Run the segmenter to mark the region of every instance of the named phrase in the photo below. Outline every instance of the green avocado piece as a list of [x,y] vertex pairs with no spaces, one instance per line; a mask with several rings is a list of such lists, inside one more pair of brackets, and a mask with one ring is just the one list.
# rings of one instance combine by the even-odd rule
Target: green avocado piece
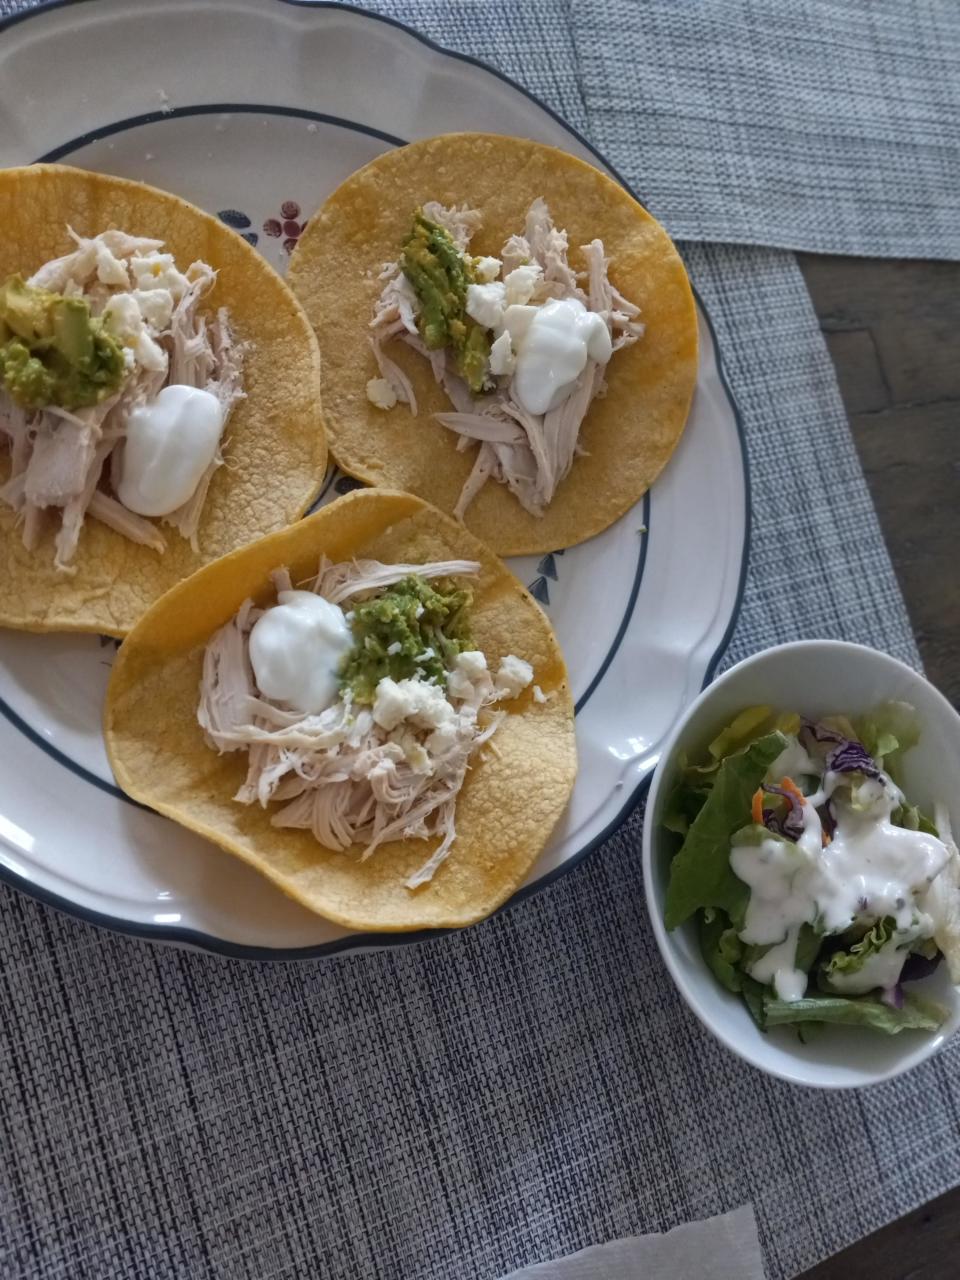
[[53,338],[55,347],[69,364],[90,369],[94,356],[94,338],[88,304],[80,298],[58,298],[50,307],[53,325]]
[[18,404],[27,409],[39,409],[54,402],[55,377],[37,357],[31,356],[29,348],[17,338],[7,341],[0,349],[0,375],[7,391]]
[[465,340],[457,355],[457,369],[473,392],[477,393],[482,390],[489,362],[490,342],[486,330],[477,324],[471,323],[468,328]]
[[0,285],[0,379],[9,395],[23,408],[35,410],[54,404],[69,410],[96,405],[119,388],[127,374],[122,345],[103,329],[101,321],[91,315],[89,304],[84,298],[70,298],[26,284],[17,274]]
[[56,296],[44,290],[35,289],[27,285],[18,273],[10,277],[0,289],[0,313],[7,328],[30,345],[52,337],[53,328],[49,301]]
[[473,281],[472,263],[457,248],[449,233],[417,210],[411,231],[402,248],[401,268],[415,291],[420,305],[418,328],[427,349],[435,350],[448,346],[452,349],[458,371],[474,393],[482,391],[488,368],[490,343],[487,331],[469,319],[466,313],[467,288]]

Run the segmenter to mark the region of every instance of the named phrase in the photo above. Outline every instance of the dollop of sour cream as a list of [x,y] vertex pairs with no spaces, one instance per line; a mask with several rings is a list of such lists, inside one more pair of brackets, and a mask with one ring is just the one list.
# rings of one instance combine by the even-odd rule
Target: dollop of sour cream
[[517,401],[531,415],[541,415],[559,406],[571,392],[576,381],[586,366],[588,358],[606,364],[612,356],[612,341],[607,325],[600,315],[589,311],[577,298],[551,300],[535,309],[528,326],[519,338],[512,389]]
[[278,604],[265,612],[252,627],[249,640],[249,654],[257,686],[266,697],[281,702],[306,715],[320,713],[335,701],[339,692],[339,672],[346,656],[353,646],[352,633],[343,611],[336,605],[310,591],[293,590],[278,592]]
[[[932,922],[922,909],[924,894],[950,858],[946,845],[935,836],[897,826],[890,817],[901,796],[887,779],[876,784],[876,795],[866,809],[855,809],[847,798],[834,791],[838,778],[827,773],[823,789],[803,802],[803,833],[796,843],[770,838],[757,845],[732,846],[730,866],[751,891],[740,936],[745,943],[773,946],[751,968],[752,976],[765,983],[772,982],[780,999],[794,1001],[803,995],[807,977],[796,968],[795,956],[800,926],[813,923],[826,934],[839,934],[855,923],[893,917],[899,937],[871,963],[841,982],[845,993],[856,994],[897,981],[910,939],[933,934]],[[832,791],[836,831],[825,846],[818,808]]]
[[223,427],[223,413],[217,397],[206,390],[175,384],[163,388],[153,400],[135,409],[129,414],[117,494],[124,506],[137,514],[154,517],[168,515],[188,501],[207,468],[215,457]]

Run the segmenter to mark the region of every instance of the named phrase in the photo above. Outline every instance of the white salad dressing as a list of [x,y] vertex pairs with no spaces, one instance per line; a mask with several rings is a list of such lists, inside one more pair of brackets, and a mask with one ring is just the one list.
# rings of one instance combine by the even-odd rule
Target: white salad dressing
[[132,410],[128,419],[117,495],[125,507],[139,515],[156,517],[171,514],[189,500],[206,470],[215,458],[223,425],[223,413],[218,398],[206,390],[175,384],[163,388],[153,400]]
[[773,984],[778,998],[788,1001],[799,1000],[804,994],[807,980],[806,975],[796,967],[796,954],[800,927],[799,923],[790,928],[785,939],[781,942],[774,945],[758,960],[751,967],[751,976],[763,984]]
[[249,636],[249,655],[257,685],[264,695],[307,715],[320,713],[338,699],[340,687],[339,671],[353,644],[352,633],[341,608],[313,592],[293,590],[278,592],[278,605],[267,610],[254,625]]
[[537,308],[519,342],[512,391],[520,405],[531,415],[541,415],[556,407],[566,399],[590,358],[603,365],[611,359],[612,341],[607,325],[601,316],[589,310],[574,297],[550,301]]
[[[854,809],[849,798],[833,791],[840,777],[827,773],[823,790],[803,802],[803,832],[796,844],[771,837],[757,845],[733,845],[730,856],[732,869],[751,891],[740,938],[747,943],[777,946],[752,966],[752,977],[773,983],[781,1000],[799,999],[807,980],[795,967],[796,940],[801,924],[815,924],[825,934],[839,934],[856,922],[873,922],[889,916],[896,922],[900,952],[896,969],[891,952],[875,963],[876,972],[895,981],[905,955],[903,948],[911,938],[932,934],[932,922],[922,914],[919,902],[950,858],[944,842],[928,834],[899,827],[891,821],[891,812],[903,797],[889,781],[859,787],[858,802],[868,805],[864,810]],[[822,825],[816,808],[832,790],[836,828],[830,841],[824,847]],[[851,994],[872,989],[879,983],[865,964],[856,974],[846,975],[844,991]]]

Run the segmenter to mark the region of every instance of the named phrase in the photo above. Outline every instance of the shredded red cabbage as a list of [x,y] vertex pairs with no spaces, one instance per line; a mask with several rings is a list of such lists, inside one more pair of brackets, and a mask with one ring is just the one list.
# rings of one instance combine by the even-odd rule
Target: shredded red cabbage
[[824,764],[827,770],[839,773],[861,773],[868,778],[878,779],[883,775],[876,763],[859,741],[847,738],[839,732],[821,723],[804,718],[800,732],[801,739],[806,736],[805,746],[809,749],[812,744],[829,745]]
[[904,997],[903,983],[909,981],[917,981],[929,976],[938,968],[943,956],[938,952],[932,959],[918,953],[910,953],[905,960],[898,982],[893,986],[882,991],[880,999],[886,1004],[895,1009],[902,1009]]
[[817,811],[820,818],[823,830],[831,841],[835,833],[837,824],[833,813],[831,800],[827,800],[824,804],[819,807]]
[[793,842],[798,841],[804,830],[802,804],[795,794],[781,787],[771,784],[764,784],[763,791],[768,794],[775,794],[787,800],[789,807],[787,813],[781,814],[772,809],[763,809],[764,825],[770,830]]
[[910,953],[906,959],[900,977],[900,982],[915,981],[928,977],[937,969],[942,959],[942,955],[938,952],[935,957],[930,958],[918,953]]
[[838,773],[862,773],[866,778],[878,779],[882,776],[879,767],[860,742],[844,739],[830,750],[826,758],[826,770]]
[[842,743],[847,741],[842,734],[818,722],[802,717],[801,735],[805,733],[816,743]]

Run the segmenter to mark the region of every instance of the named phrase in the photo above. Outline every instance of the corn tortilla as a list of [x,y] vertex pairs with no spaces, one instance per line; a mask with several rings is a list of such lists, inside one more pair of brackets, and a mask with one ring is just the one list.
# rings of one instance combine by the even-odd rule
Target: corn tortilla
[[[573,705],[563,658],[546,616],[502,563],[458,524],[412,495],[369,490],[352,493],[303,521],[209,565],[168,593],[145,614],[120,648],[106,697],[105,739],[113,771],[123,791],[242,858],[311,910],[354,929],[395,931],[462,926],[487,916],[516,890],[539,855],[568,802],[576,771]],[[493,670],[509,652],[529,660],[547,700],[537,703],[530,690],[502,706],[510,713],[470,770],[457,802],[457,837],[448,858],[428,884],[410,892],[403,881],[425,862],[437,841],[409,840],[382,846],[364,863],[351,851],[339,854],[318,844],[310,832],[273,828],[269,811],[232,800],[246,774],[246,752],[219,755],[205,743],[196,715],[204,645],[213,632],[234,615],[245,599],[272,600],[269,571],[286,564],[296,582],[315,574],[321,553],[334,561],[365,556],[398,563],[467,557],[481,562],[471,613],[472,636]]]
[[412,491],[446,511],[453,511],[476,451],[456,452],[457,436],[431,419],[432,413],[452,407],[435,383],[428,363],[399,341],[386,349],[412,380],[420,411],[415,419],[405,404],[384,413],[366,399],[366,382],[377,373],[366,339],[382,263],[396,260],[416,208],[427,200],[476,208],[484,219],[469,251],[497,256],[508,235],[522,232],[527,208],[538,195],[546,199],[556,226],[568,230],[571,266],[583,268],[579,246],[599,236],[611,261],[610,280],[639,307],[647,331],[637,343],[614,354],[607,371],[608,393],[592,404],[579,436],[587,456],[579,456],[542,518],[528,514],[504,485],[489,481],[466,512],[466,525],[500,554],[535,553],[573,545],[602,531],[632,506],[652,484],[677,445],[688,414],[697,374],[697,319],[685,268],[667,233],[623,188],[593,167],[557,149],[520,139],[484,134],[451,134],[415,143],[380,156],[345,181],[311,219],[292,256],[287,277],[318,333],[324,362],[323,395],[331,451],[341,467],[367,483]]
[[[53,564],[54,520],[32,553],[23,546],[15,512],[0,506],[0,625],[36,631],[90,631],[122,637],[151,603],[201,565],[297,519],[312,503],[321,486],[326,463],[326,442],[321,414],[319,353],[313,333],[298,302],[277,274],[244,239],[213,217],[173,195],[139,183],[53,164],[0,171],[0,280],[17,271],[27,276],[44,263],[72,250],[67,224],[88,237],[112,227],[163,240],[181,268],[200,258],[219,271],[217,283],[203,303],[204,312],[226,305],[238,341],[247,343],[243,383],[247,398],[235,406],[226,430],[225,464],[213,477],[199,526],[199,554],[174,530],[157,523],[168,545],[164,554],[133,543],[91,518],[85,521],[71,574],[56,571]],[[9,474],[9,458],[0,453],[0,485]]]

